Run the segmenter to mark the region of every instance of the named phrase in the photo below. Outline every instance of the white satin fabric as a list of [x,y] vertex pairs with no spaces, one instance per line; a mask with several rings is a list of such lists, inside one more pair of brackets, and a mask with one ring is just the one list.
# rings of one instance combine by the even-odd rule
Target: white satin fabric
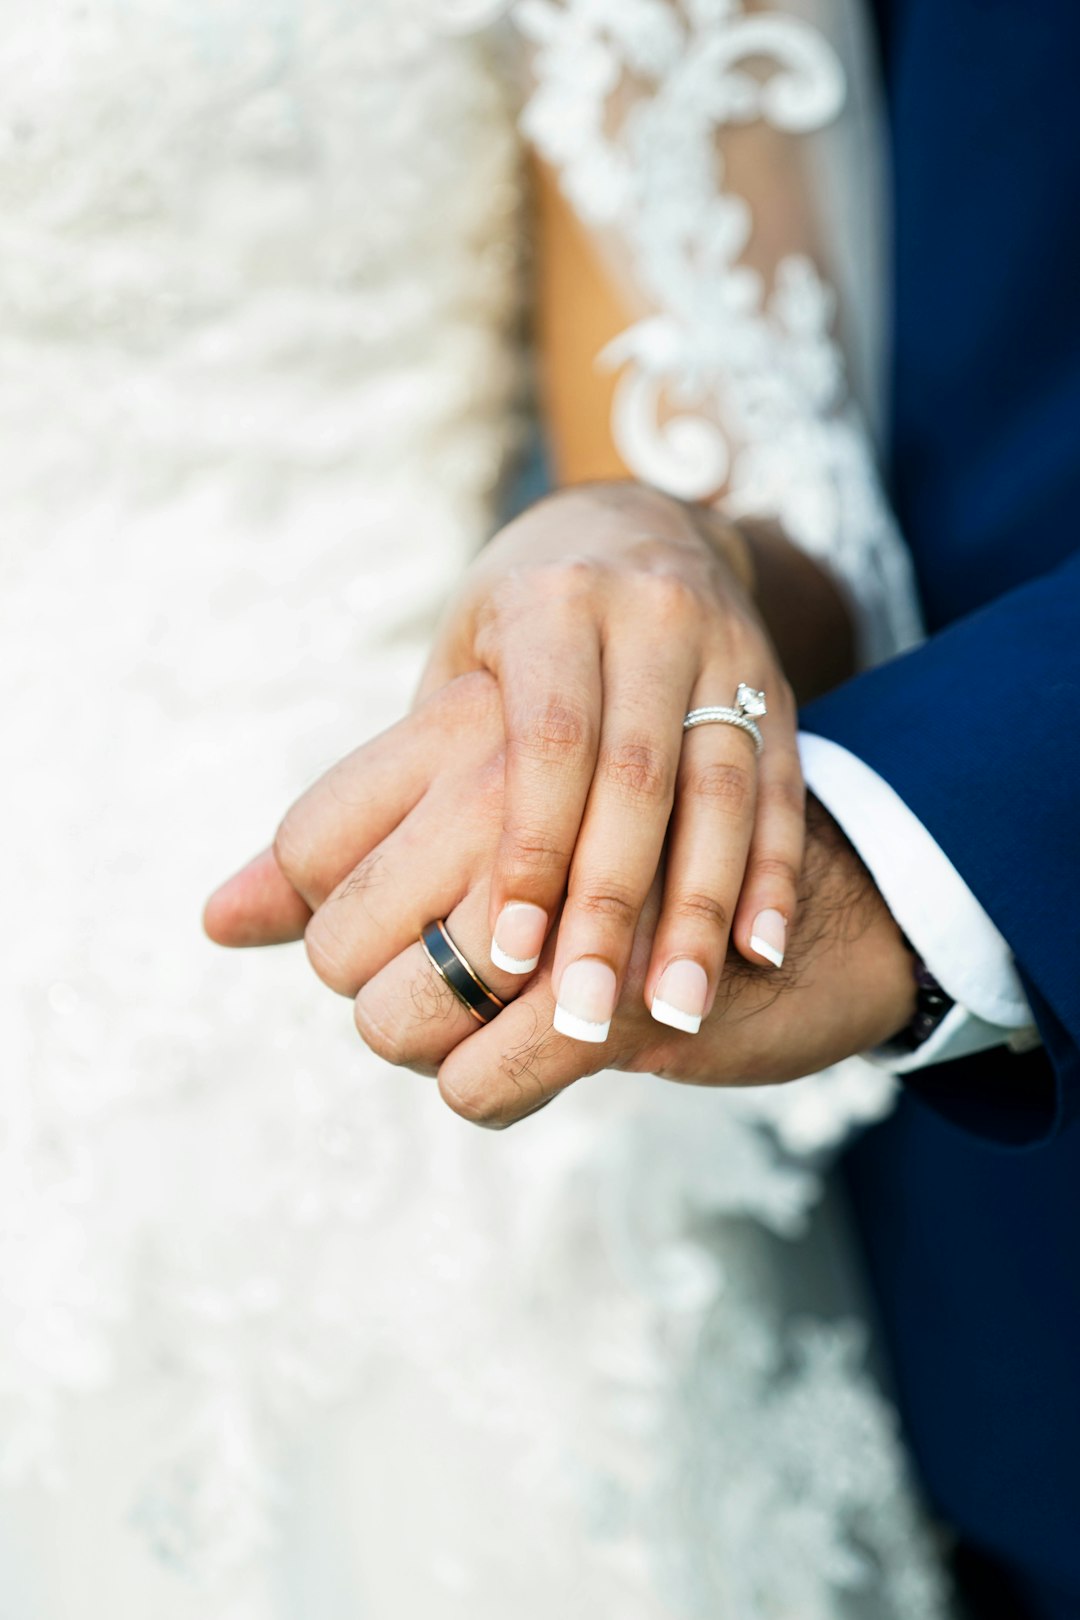
[[824,1217],[803,1237],[820,1193],[818,1154],[889,1103],[889,1082],[856,1064],[788,1090],[733,1096],[604,1074],[504,1137],[474,1131],[442,1108],[428,1083],[373,1060],[295,952],[226,956],[200,937],[199,901],[226,868],[268,838],[274,816],[321,767],[404,709],[439,602],[494,520],[499,479],[522,434],[520,155],[503,45],[475,29],[503,7],[396,0],[42,0],[34,7],[0,3],[0,620],[6,872],[0,999],[4,1046],[0,1127],[0,1598],[20,1620],[350,1620],[748,1617],[939,1616],[945,1603],[888,1409],[863,1363],[842,1241]]

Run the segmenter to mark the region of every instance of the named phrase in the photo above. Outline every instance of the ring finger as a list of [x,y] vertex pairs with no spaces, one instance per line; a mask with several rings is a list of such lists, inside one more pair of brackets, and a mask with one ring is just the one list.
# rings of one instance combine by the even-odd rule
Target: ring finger
[[[360,1034],[371,1048],[392,1063],[433,1074],[450,1051],[485,1023],[461,1001],[433,963],[428,951],[415,939],[366,983],[355,999],[355,1019]],[[486,961],[488,901],[485,888],[473,889],[445,918],[443,927],[474,979],[503,1004],[521,993],[522,979],[489,966]],[[455,964],[450,962],[450,977],[455,976]]]
[[[721,975],[753,833],[757,794],[757,764],[754,738],[734,725],[719,722],[697,726],[685,733],[679,769],[662,908],[645,985],[645,999],[657,1021],[694,1034],[711,1007]],[[727,673],[714,670],[703,676],[693,703],[716,703],[718,694],[731,688]]]

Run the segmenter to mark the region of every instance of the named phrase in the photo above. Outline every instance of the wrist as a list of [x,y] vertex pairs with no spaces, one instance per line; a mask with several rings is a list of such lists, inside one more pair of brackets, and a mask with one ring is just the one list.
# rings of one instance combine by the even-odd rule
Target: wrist
[[[916,1017],[918,989],[910,946],[860,856],[835,820],[811,794],[807,802],[807,841],[804,868],[805,897],[799,905],[807,926],[803,946],[804,970],[812,975],[820,969],[847,1003],[848,1049],[852,1054],[892,1042]],[[795,972],[800,970],[797,932]]]
[[754,551],[749,534],[739,524],[728,519],[714,507],[681,503],[690,514],[691,518],[711,549],[728,568],[748,597],[757,602],[760,582]]
[[916,988],[916,1005],[912,1018],[889,1042],[898,1052],[915,1053],[931,1038],[956,1004],[927,966],[910,941],[904,938],[910,955],[912,970]]
[[800,703],[825,693],[854,674],[856,669],[856,626],[847,598],[829,571],[789,541],[777,521],[746,516],[733,523],[715,513],[718,533],[726,533],[729,553],[734,559],[740,547],[744,560],[739,564],[753,583],[748,587]]

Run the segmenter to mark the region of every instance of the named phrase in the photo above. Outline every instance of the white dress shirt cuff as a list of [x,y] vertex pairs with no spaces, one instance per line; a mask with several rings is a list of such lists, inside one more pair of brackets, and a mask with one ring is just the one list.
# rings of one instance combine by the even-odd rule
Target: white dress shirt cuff
[[897,924],[955,1004],[932,1034],[913,1052],[894,1052],[886,1048],[865,1055],[899,1074],[1004,1044],[1020,1049],[1038,1043],[1032,1016],[1007,943],[949,859],[895,790],[864,762],[833,741],[814,734],[799,733],[800,756],[807,786],[834,818],[865,863]]

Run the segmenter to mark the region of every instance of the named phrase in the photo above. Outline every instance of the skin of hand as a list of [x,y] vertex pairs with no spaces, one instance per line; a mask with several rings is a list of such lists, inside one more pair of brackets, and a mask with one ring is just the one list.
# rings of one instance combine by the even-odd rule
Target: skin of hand
[[[575,1081],[602,1068],[623,1068],[696,1084],[749,1084],[792,1079],[883,1041],[905,1025],[914,1011],[915,987],[910,954],[865,868],[826,813],[810,800],[798,913],[783,968],[767,972],[730,953],[715,1004],[698,1034],[682,1033],[650,1017],[653,932],[662,909],[664,873],[657,871],[639,915],[616,1014],[606,1040],[590,1045],[553,1028],[556,941],[550,936],[529,984],[495,969],[483,975],[497,995],[514,998],[490,1025],[480,1028],[435,973],[416,938],[426,922],[439,915],[468,960],[480,964],[486,932],[492,855],[503,825],[505,754],[500,697],[493,677],[475,672],[438,691],[405,721],[339,763],[286,815],[275,847],[226,884],[207,906],[206,928],[222,944],[248,944],[305,935],[310,960],[325,982],[354,998],[357,1027],[367,1043],[390,1062],[438,1075],[440,1092],[451,1108],[475,1123],[499,1129],[535,1111]],[[463,800],[472,804],[469,818],[458,813]]]
[[[796,700],[749,589],[748,548],[733,527],[644,486],[622,482],[564,491],[538,504],[505,528],[474,562],[446,611],[421,688],[421,699],[469,670],[489,670],[499,682],[506,742],[504,820],[494,856],[487,930],[477,961],[519,977],[533,974],[558,913],[554,970],[561,1024],[582,1039],[602,1040],[624,984],[637,922],[666,845],[667,877],[648,975],[657,1015],[690,1030],[712,1007],[730,938],[747,961],[779,967],[795,908],[803,838],[803,788],[796,748]],[[757,762],[750,737],[729,725],[712,724],[683,735],[682,718],[695,706],[732,704],[739,682],[767,692],[766,751]]]

